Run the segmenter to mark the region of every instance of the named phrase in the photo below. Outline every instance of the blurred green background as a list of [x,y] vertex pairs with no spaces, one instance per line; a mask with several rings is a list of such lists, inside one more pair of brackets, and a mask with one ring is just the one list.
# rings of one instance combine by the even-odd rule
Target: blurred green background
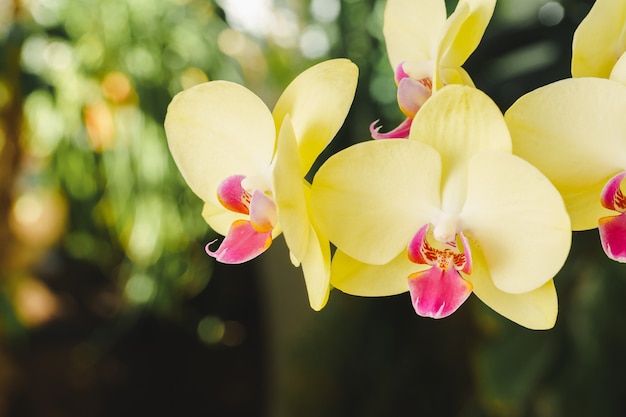
[[[258,259],[239,267],[215,264],[202,247],[216,237],[200,217],[201,201],[188,190],[170,158],[162,125],[168,103],[176,92],[206,80],[225,79],[242,83],[272,105],[288,82],[305,68],[325,58],[349,57],[361,68],[357,96],[345,125],[323,157],[368,137],[368,125],[377,118],[389,129],[401,120],[381,32],[383,0],[0,0],[0,416],[227,416],[310,417],[457,416],[465,417],[580,416],[622,416],[626,411],[626,267],[605,258],[596,231],[575,234],[572,254],[556,281],[561,310],[555,329],[544,332],[526,330],[498,316],[472,297],[455,315],[440,322],[415,316],[408,295],[376,299],[354,298],[333,290],[327,307],[318,314],[309,309],[301,272],[291,266],[282,239]],[[500,0],[484,40],[465,66],[477,84],[505,110],[521,94],[569,75],[572,33],[590,8],[592,0]]]

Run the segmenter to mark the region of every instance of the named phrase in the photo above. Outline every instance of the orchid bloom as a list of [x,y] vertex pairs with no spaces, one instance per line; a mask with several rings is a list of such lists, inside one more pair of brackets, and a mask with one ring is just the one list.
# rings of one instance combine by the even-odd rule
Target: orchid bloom
[[460,0],[454,12],[447,18],[445,0],[388,0],[384,13],[383,31],[389,60],[394,71],[396,83],[398,87],[397,96],[399,106],[406,118],[398,127],[387,133],[380,133],[380,126],[376,127],[377,120],[370,127],[372,138],[379,139],[408,137],[412,121],[418,111],[432,94],[445,85],[450,84],[474,85],[470,77],[462,66],[480,42],[494,10],[496,0]]
[[608,257],[620,262],[626,262],[626,206],[623,179],[626,174],[626,120],[623,113],[626,108],[626,85],[602,78],[574,78],[556,82],[533,91],[520,98],[504,115],[511,132],[514,153],[532,163],[550,179],[562,195],[571,218],[573,230],[586,230],[599,227],[601,242]]
[[529,328],[544,329],[552,327],[556,319],[557,299],[552,279],[564,263],[570,248],[571,238],[570,222],[561,197],[549,180],[530,164],[511,153],[511,140],[501,112],[483,92],[467,86],[447,86],[429,100],[416,116],[408,140],[367,141],[350,147],[329,158],[316,173],[311,190],[311,208],[320,228],[337,247],[331,269],[331,284],[346,293],[363,296],[387,296],[409,291],[416,314],[440,319],[453,313],[472,292],[493,309],[508,318]]
[[311,306],[318,311],[327,301],[329,289],[330,247],[327,239],[319,233],[309,216],[309,185],[304,178],[315,160],[336,134],[345,119],[355,93],[358,71],[353,63],[345,59],[336,59],[317,64],[304,72],[291,82],[279,99],[272,113],[255,94],[238,84],[224,81],[214,81],[198,85],[176,95],[168,108],[165,125],[170,151],[185,181],[204,202],[203,216],[211,228],[226,237],[216,250],[211,249],[212,241],[207,247],[206,252],[222,263],[235,264],[245,262],[263,253],[282,230],[294,265],[302,264]]
[[626,107],[626,88],[617,83],[626,84],[626,2],[612,0],[597,0],[574,34],[573,44],[572,75],[577,78],[557,82],[531,92],[521,98],[506,112],[505,119],[511,130],[515,154],[527,159],[548,176],[562,194],[572,221],[573,230],[588,230],[598,227],[602,246],[608,257],[619,262],[626,262],[626,203],[622,184],[626,171],[626,124],[623,119],[623,111]]
[[573,39],[572,73],[573,77],[589,77],[608,78],[626,85],[626,2],[619,0],[596,0],[588,14],[576,30]]

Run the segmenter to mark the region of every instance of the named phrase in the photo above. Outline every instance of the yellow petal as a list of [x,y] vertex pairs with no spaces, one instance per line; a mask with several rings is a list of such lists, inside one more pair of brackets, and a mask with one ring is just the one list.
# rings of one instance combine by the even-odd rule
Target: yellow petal
[[279,135],[272,174],[274,193],[274,200],[278,209],[279,222],[282,228],[287,246],[294,256],[301,262],[304,258],[309,237],[308,235],[310,224],[305,193],[305,185],[302,173],[296,140],[289,115],[284,119]]
[[560,195],[548,179],[529,163],[514,155],[498,151],[482,151],[471,160],[469,164],[467,197],[461,216],[464,233],[480,247],[493,282],[499,289],[511,293],[524,293],[537,289],[553,278],[563,265],[569,252],[571,241],[570,221]]
[[171,153],[183,177],[192,190],[203,200],[219,207],[216,191],[220,182],[229,176],[238,174],[247,175],[257,174],[270,164],[273,152],[276,134],[271,114],[263,102],[249,90],[237,84],[224,81],[215,81],[195,86],[176,95],[168,107],[165,123],[165,128]]
[[322,62],[306,70],[293,80],[280,97],[273,112],[275,122],[278,132],[286,114],[290,115],[300,152],[302,171],[302,177],[306,174],[318,156],[333,138],[343,123],[353,100],[356,88],[358,76],[358,69],[355,64],[346,59],[335,59]]
[[311,308],[317,311],[321,310],[326,304],[329,297],[330,289],[330,269],[331,262],[330,245],[327,239],[322,235],[311,225],[308,235],[309,239],[306,252],[301,264],[303,272],[309,300]]
[[479,248],[475,245],[471,244],[472,255],[474,264],[474,269],[471,275],[463,275],[466,279],[472,283],[474,292],[479,299],[495,311],[512,321],[530,329],[540,330],[552,328],[556,321],[558,310],[558,303],[556,291],[552,279],[533,291],[520,294],[512,294],[501,291],[492,282],[487,266]]
[[571,217],[573,230],[583,230],[597,227],[597,219],[608,212],[599,206],[600,192],[603,186],[612,176],[626,169],[626,119],[623,115],[626,104],[626,86],[609,80],[593,78],[578,78],[559,81],[531,92],[521,98],[506,112],[505,117],[513,138],[513,152],[536,166],[549,178],[562,194]]
[[446,9],[444,0],[388,0],[384,12],[383,34],[384,34],[387,51],[392,68],[394,69],[404,61],[426,61],[434,59],[435,48],[439,39],[441,30],[446,20]]
[[410,239],[421,226],[431,221],[439,210],[440,156],[431,148],[418,142],[403,140],[380,140],[360,143],[333,155],[319,170],[314,179],[311,191],[311,203],[312,215],[321,231],[341,250],[360,261],[372,264],[385,264],[405,250]]
[[607,0],[596,0],[588,14],[576,30],[573,39],[572,76],[577,77],[593,77],[608,78],[615,64],[626,49],[626,5],[625,1]]
[[430,265],[421,265],[411,262],[408,257],[406,251],[403,251],[388,263],[383,265],[374,265],[362,263],[352,258],[339,250],[334,254],[331,269],[331,282],[334,287],[348,294],[360,296],[389,296],[403,293],[408,291],[408,278],[410,274],[422,271],[431,267]]
[[[447,20],[444,26],[442,38],[440,42],[437,57],[437,62],[440,67],[448,67],[452,68],[462,66],[481,41],[494,10],[496,2],[495,0],[460,0],[453,14]],[[444,84],[435,79],[436,88],[441,88]],[[442,81],[449,83],[452,81],[444,78]]]

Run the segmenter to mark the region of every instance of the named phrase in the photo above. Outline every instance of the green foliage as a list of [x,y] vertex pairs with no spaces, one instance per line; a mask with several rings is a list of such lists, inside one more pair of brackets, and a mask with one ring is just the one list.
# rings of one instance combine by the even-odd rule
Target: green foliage
[[205,1],[166,2],[106,0],[98,1],[31,3],[28,15],[16,16],[11,32],[21,34],[21,70],[25,85],[24,114],[26,122],[23,138],[28,156],[37,162],[26,173],[32,185],[58,189],[69,202],[69,223],[61,245],[71,257],[95,263],[122,290],[130,303],[166,311],[179,305],[181,297],[195,294],[204,287],[210,275],[211,263],[203,255],[202,246],[209,232],[200,215],[201,203],[186,187],[170,157],[162,125],[166,108],[173,94],[185,87],[212,77],[236,76],[238,67],[219,50],[217,42],[220,33],[227,28],[214,4]]

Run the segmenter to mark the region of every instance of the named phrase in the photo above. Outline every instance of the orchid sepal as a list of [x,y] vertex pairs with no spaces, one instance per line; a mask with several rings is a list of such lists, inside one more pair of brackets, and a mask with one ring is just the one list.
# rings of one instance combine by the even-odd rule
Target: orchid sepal
[[308,242],[306,252],[301,262],[301,266],[303,270],[308,297],[311,308],[316,311],[320,311],[326,304],[329,298],[331,286],[330,287],[331,271],[331,258],[330,243],[326,237],[311,223],[308,235]]

